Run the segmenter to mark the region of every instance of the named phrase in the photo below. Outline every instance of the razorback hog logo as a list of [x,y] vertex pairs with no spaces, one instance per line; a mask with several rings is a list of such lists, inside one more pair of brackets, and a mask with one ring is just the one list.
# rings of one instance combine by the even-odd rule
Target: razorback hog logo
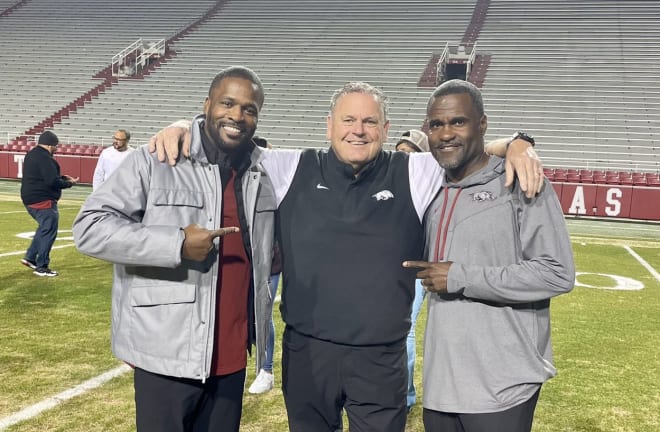
[[475,193],[471,194],[473,202],[474,201],[480,202],[485,201],[490,201],[495,200],[495,197],[491,192],[487,191],[482,191]]
[[394,196],[392,192],[388,190],[383,190],[371,196],[377,201],[383,201],[394,198]]

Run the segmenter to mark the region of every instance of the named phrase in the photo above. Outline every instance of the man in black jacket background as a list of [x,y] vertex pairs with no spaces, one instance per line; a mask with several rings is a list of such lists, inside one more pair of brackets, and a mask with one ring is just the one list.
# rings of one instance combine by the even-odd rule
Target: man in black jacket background
[[53,156],[59,143],[58,137],[52,131],[46,131],[38,138],[38,144],[26,154],[23,165],[23,172],[21,188],[21,199],[31,217],[38,223],[38,227],[30,245],[21,261],[22,264],[34,270],[33,273],[38,276],[54,277],[59,274],[55,271],[49,268],[50,261],[49,254],[57,235],[59,216],[57,202],[60,198],[62,189],[69,188],[78,182],[78,178],[60,174],[60,166]]

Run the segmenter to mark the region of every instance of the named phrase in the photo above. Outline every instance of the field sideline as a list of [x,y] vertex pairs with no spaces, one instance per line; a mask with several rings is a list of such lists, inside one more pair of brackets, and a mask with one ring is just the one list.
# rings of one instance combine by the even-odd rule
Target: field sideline
[[[133,430],[132,373],[118,373],[89,386],[88,381],[122,366],[109,351],[111,266],[104,262],[83,256],[73,247],[70,232],[71,223],[90,187],[78,186],[66,191],[60,205],[60,233],[51,257],[51,267],[61,272],[58,278],[38,278],[19,263],[36,225],[23,208],[18,195],[19,182],[0,181],[0,213],[4,222],[0,227],[0,371],[0,431],[124,432]],[[650,432],[660,430],[660,271],[660,225],[569,219],[568,224],[579,274],[574,291],[553,301],[552,320],[555,362],[560,374],[543,386],[534,427],[535,432],[581,431],[588,432]],[[279,345],[277,341],[275,365],[276,389],[264,395],[245,395],[242,431],[288,431],[279,378]],[[423,431],[419,403],[410,414],[407,431]],[[421,387],[422,348],[419,336],[416,382]],[[34,417],[26,416],[14,424],[15,415],[32,406]],[[276,311],[277,340],[281,337],[283,325]],[[423,335],[425,316],[422,312],[417,329],[418,335]],[[248,366],[249,382],[254,378],[254,366]],[[33,407],[40,402],[47,409],[40,413]]]

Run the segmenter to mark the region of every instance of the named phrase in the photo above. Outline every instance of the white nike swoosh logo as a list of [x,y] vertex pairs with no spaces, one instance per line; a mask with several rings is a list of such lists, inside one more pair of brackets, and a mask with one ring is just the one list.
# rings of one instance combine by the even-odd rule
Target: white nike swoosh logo
[[318,183],[316,186],[317,189],[322,189],[329,190],[329,188],[325,186],[321,185],[323,184]]

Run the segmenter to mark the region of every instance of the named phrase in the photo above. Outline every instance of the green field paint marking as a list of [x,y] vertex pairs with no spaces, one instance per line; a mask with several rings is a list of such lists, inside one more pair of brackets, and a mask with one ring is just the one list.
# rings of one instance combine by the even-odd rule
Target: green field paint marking
[[646,268],[657,281],[660,282],[660,274],[647,262],[640,256],[629,247],[627,246],[623,246],[642,266]]
[[[615,290],[634,291],[644,289],[644,284],[637,280],[623,276],[599,273],[581,272],[576,272],[576,277],[575,286],[580,287],[598,289]],[[582,283],[578,281],[578,277],[582,275],[595,275],[600,277],[604,277],[614,280],[614,286],[596,286]]]
[[10,416],[0,419],[0,431],[21,422],[35,417],[43,412],[54,408],[66,401],[101,386],[108,381],[114,378],[124,374],[132,369],[124,363],[123,365],[111,370],[91,379],[86,381],[79,385],[28,407]]

